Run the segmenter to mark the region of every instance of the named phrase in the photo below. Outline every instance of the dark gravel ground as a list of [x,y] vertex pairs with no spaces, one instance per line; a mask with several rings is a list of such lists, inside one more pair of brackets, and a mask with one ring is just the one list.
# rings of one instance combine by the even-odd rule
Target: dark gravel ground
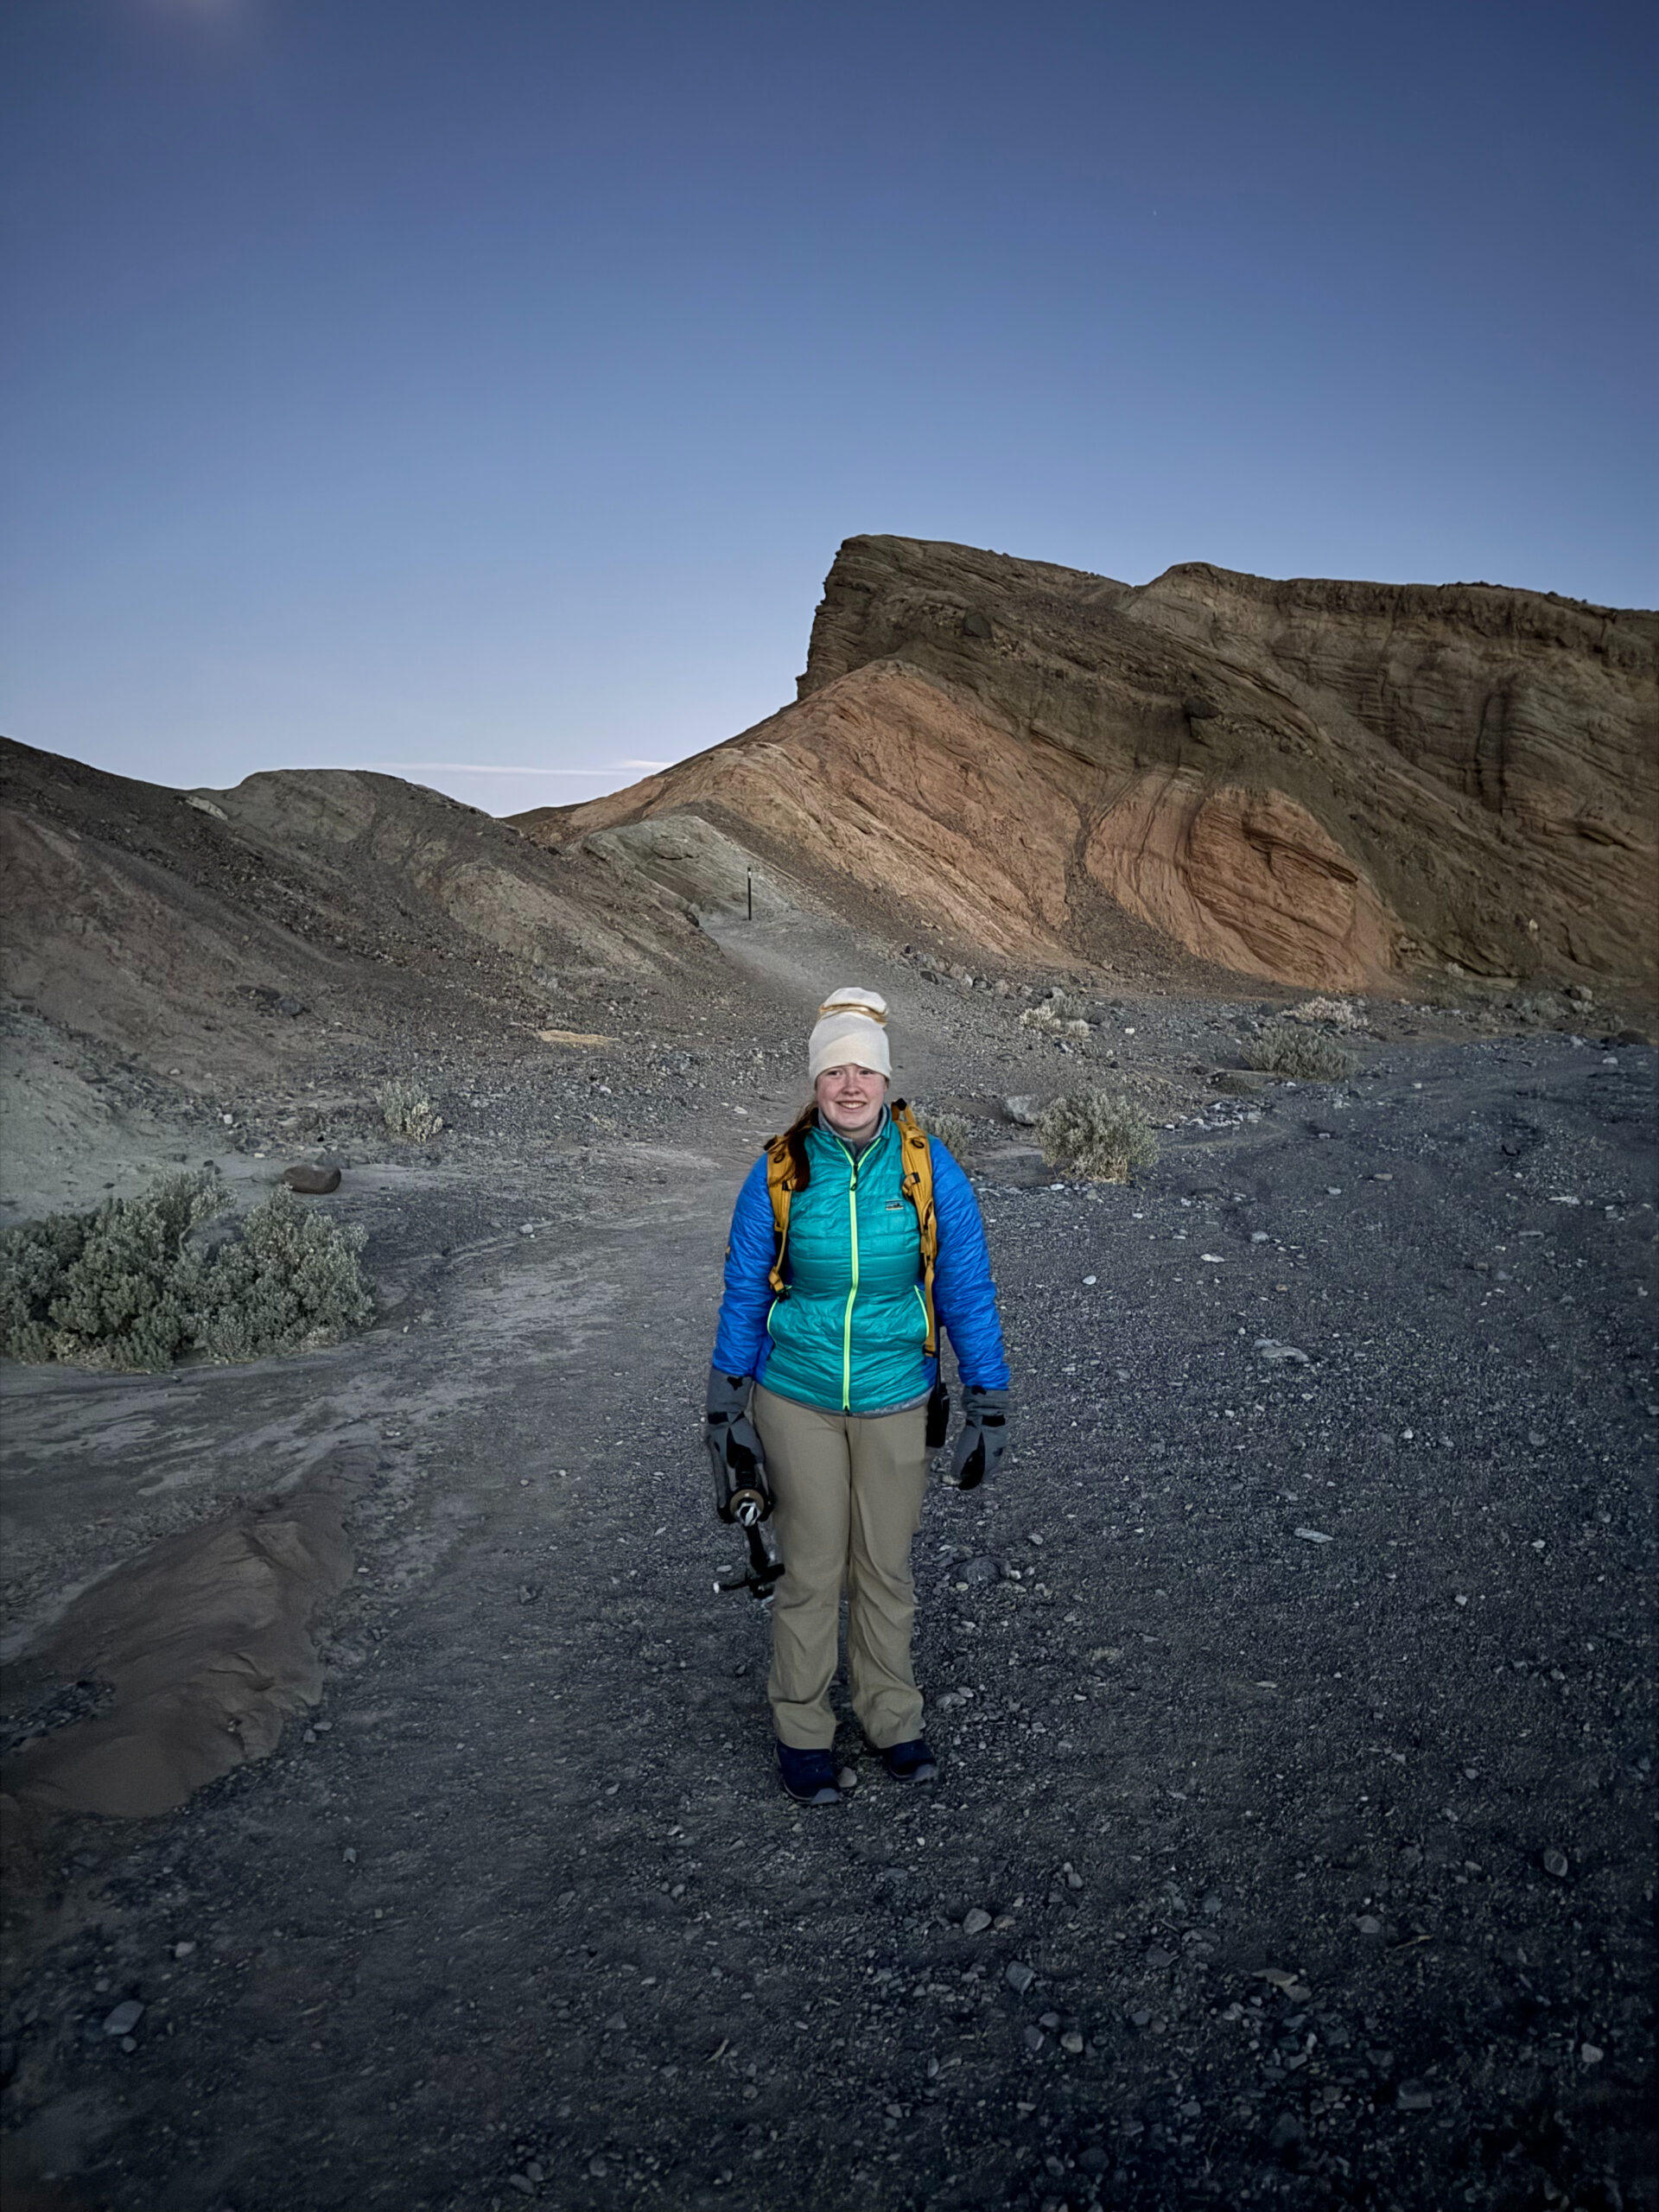
[[[987,1142],[977,1163],[1017,1376],[1016,1446],[994,1492],[933,1495],[919,1541],[920,1659],[941,1778],[906,1791],[867,1760],[846,1803],[807,1814],[777,1792],[764,1711],[765,1616],[709,1585],[734,1556],[707,1505],[697,1423],[729,1199],[783,1083],[738,1054],[709,1097],[590,1149],[480,1130],[423,1182],[346,1189],[392,1299],[372,1337],[316,1358],[190,1376],[193,1452],[232,1491],[348,1440],[374,1444],[382,1480],[357,1529],[361,1570],[327,1622],[328,1695],[314,1724],[161,1822],[60,1829],[44,1897],[14,1907],[4,2066],[16,2201],[115,2212],[495,2212],[507,2205],[854,2208],[1312,2206],[1619,2209],[1657,2203],[1652,2126],[1653,1052],[1553,1035],[1386,1044],[1351,1085],[1273,1090],[1180,1120],[1134,1189],[1051,1188],[1031,1153]],[[181,1378],[33,1377],[19,1409],[114,1437],[101,1472],[141,1491],[182,1449],[144,1410]],[[925,1071],[936,1090],[986,1091],[939,1024]],[[105,2024],[124,1999],[145,2008],[125,2040]]]

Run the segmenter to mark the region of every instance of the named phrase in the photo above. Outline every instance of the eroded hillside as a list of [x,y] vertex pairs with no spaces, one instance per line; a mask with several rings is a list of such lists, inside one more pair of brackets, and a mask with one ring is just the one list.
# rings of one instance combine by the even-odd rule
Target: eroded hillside
[[588,833],[677,811],[700,814],[753,840],[777,861],[841,879],[1005,957],[1109,958],[1122,950],[1126,922],[1235,972],[1313,987],[1385,988],[1429,965],[1529,982],[1595,981],[1650,994],[1655,985],[1656,815],[1659,809],[1655,665],[1659,617],[1481,584],[1433,587],[1266,580],[1183,564],[1144,587],[954,545],[863,537],[844,543],[828,578],[797,703],[727,743],[604,800],[516,817],[536,841],[568,849]]
[[255,1075],[321,1039],[468,1038],[556,1021],[562,1006],[620,978],[644,988],[666,978],[714,974],[720,959],[676,893],[637,875],[622,880],[598,852],[543,853],[493,819],[435,792],[384,775],[303,770],[251,776],[233,790],[180,793],[6,742],[0,842],[9,885],[3,986],[12,1002],[62,1030],[163,1074]]

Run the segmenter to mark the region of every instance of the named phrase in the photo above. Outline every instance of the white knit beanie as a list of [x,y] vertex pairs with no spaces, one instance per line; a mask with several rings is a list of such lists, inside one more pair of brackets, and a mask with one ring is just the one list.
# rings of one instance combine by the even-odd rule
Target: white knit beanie
[[861,1066],[891,1077],[891,1054],[885,1027],[888,1014],[885,999],[874,992],[848,988],[834,990],[822,1006],[809,1040],[809,1071],[813,1082],[824,1070],[848,1065]]

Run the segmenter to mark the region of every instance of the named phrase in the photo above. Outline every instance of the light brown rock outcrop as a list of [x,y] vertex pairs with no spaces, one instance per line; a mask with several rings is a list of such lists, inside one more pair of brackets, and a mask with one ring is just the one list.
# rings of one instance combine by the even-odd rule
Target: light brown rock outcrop
[[1200,957],[1242,973],[1343,988],[1376,987],[1393,968],[1399,930],[1367,879],[1304,807],[1283,791],[1206,784],[1190,771],[1163,767],[1142,772],[1098,818],[1089,836],[1084,862],[1090,875],[1126,908]]
[[1101,957],[1125,914],[1202,958],[1291,983],[1350,988],[1447,963],[1482,975],[1654,988],[1659,741],[1654,671],[1659,618],[1481,584],[1438,587],[1267,580],[1184,564],[1144,587],[958,546],[868,537],[843,544],[827,582],[797,703],[746,734],[607,800],[517,817],[537,841],[569,847],[588,831],[677,811],[705,815],[774,857],[874,891],[969,943],[1011,955]]
[[[1087,773],[1034,759],[1032,748],[946,688],[896,663],[855,671],[802,705],[788,709],[738,739],[605,800],[517,817],[533,836],[559,842],[671,810],[708,809],[740,832],[752,832],[762,849],[919,908],[965,939],[1011,953],[1058,955],[1067,925],[1066,870],[1082,827]],[[1076,782],[1077,803],[1067,806],[1066,782]]]

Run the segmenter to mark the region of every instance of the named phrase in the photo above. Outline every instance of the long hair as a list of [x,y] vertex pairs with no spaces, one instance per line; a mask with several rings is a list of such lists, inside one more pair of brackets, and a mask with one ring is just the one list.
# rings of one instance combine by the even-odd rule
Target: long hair
[[810,1167],[807,1140],[809,1131],[818,1124],[819,1116],[816,1101],[810,1101],[779,1140],[786,1147],[790,1159],[793,1188],[798,1191],[806,1189],[810,1185]]

